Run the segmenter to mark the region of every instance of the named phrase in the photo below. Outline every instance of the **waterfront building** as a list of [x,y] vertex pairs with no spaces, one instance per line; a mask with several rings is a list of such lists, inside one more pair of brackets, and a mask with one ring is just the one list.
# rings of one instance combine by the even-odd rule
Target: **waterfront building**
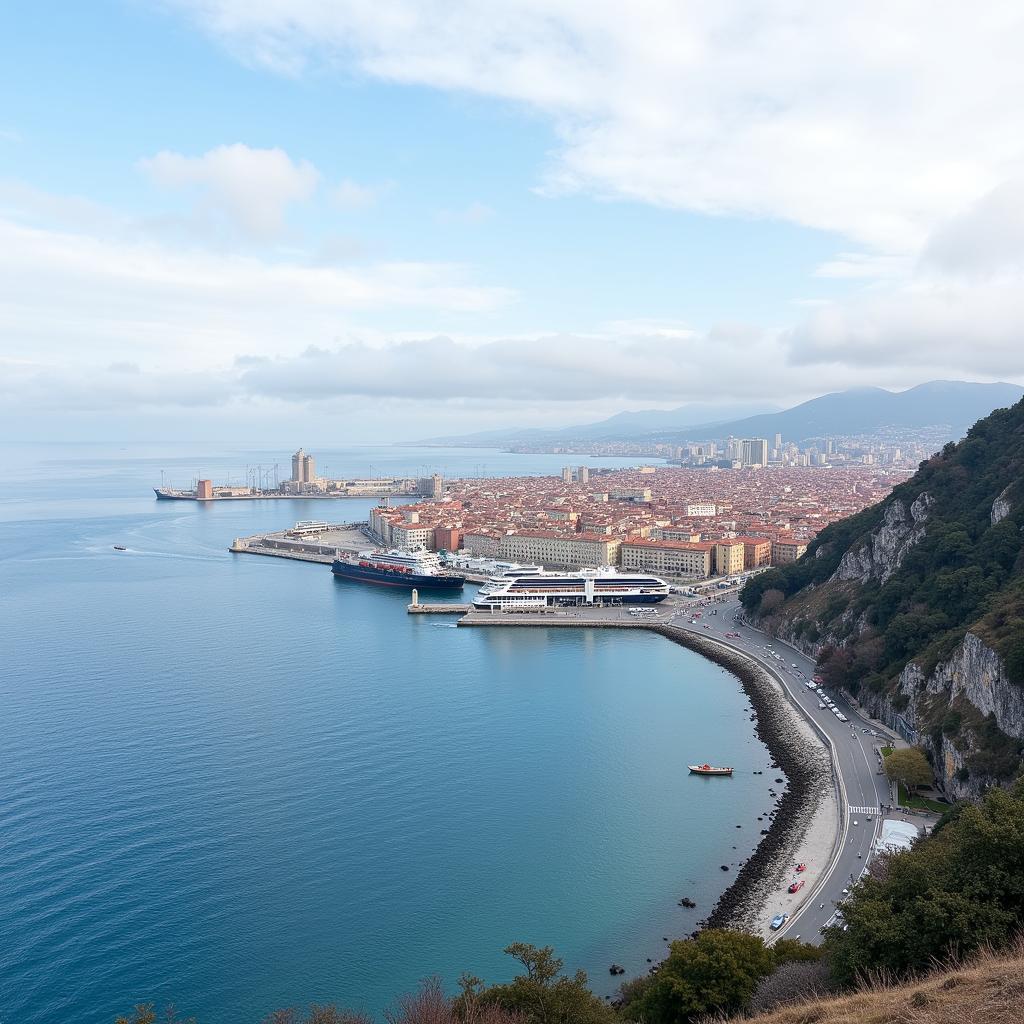
[[765,537],[739,536],[734,540],[744,545],[744,569],[751,569],[770,564],[772,559],[772,543],[770,539]]
[[207,500],[213,498],[213,485],[211,479],[201,479],[197,481],[196,497],[201,500]]
[[456,527],[443,527],[439,526],[434,529],[433,549],[453,552],[458,550],[461,542],[461,531]]
[[474,530],[465,532],[462,539],[462,550],[473,557],[496,558],[499,553],[501,535],[496,532],[481,530]]
[[299,484],[310,484],[314,482],[316,476],[315,467],[315,459],[301,448],[292,455],[292,482]]
[[617,564],[619,551],[622,541],[618,538],[603,535],[576,533],[571,534],[540,530],[508,534],[502,538],[498,550],[498,556],[520,562],[556,566],[571,567],[613,565]]
[[623,542],[620,551],[622,569],[659,572],[669,576],[692,578],[707,578],[711,573],[712,552],[715,546],[713,542],[698,542],[631,538]]
[[742,542],[732,539],[727,539],[714,542],[714,572],[719,575],[728,576],[742,572],[744,568],[744,546]]

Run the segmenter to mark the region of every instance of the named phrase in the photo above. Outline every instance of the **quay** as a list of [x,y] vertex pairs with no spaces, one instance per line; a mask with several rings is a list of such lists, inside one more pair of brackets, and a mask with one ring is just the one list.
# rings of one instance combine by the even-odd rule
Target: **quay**
[[407,612],[410,614],[459,614],[464,615],[470,611],[472,605],[466,604],[454,603],[426,604],[412,603],[407,606]]
[[331,523],[316,521],[299,522],[289,529],[235,538],[229,549],[233,553],[255,554],[331,565],[336,558],[374,546],[373,540],[366,534],[366,523]]

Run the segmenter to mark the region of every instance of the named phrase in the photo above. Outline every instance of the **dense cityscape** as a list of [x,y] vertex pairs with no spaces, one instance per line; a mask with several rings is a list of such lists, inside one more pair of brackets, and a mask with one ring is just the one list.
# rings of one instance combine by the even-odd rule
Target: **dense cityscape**
[[369,525],[385,544],[405,548],[420,547],[564,567],[607,565],[661,572],[672,577],[700,578],[796,560],[820,529],[881,499],[908,474],[864,465],[830,469],[769,465],[717,471],[646,465],[632,470],[593,470],[586,466],[566,467],[560,477],[503,478],[448,481],[444,498],[373,510]]

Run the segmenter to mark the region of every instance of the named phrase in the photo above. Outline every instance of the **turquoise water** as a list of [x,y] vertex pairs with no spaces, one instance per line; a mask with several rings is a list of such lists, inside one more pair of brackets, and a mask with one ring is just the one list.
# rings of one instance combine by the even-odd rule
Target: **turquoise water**
[[[9,475],[0,491],[0,922],[0,1022],[22,1024],[59,1020],[106,1024],[136,1000],[170,1000],[205,1024],[254,1024],[275,1007],[329,999],[377,1013],[397,993],[435,972],[452,984],[464,969],[495,981],[511,973],[501,948],[515,939],[554,945],[571,968],[585,967],[599,992],[612,991],[607,964],[618,960],[636,974],[710,908],[728,879],[718,865],[747,856],[760,827],[755,816],[770,806],[766,751],[751,735],[746,700],[733,677],[653,634],[452,628],[447,621],[404,615],[405,594],[335,580],[326,567],[227,553],[231,537],[327,514],[324,503],[159,504],[146,493],[167,452],[82,448],[5,451]],[[739,769],[733,780],[690,779],[684,765],[695,758],[726,761]],[[560,457],[506,456],[505,472],[553,471]],[[449,472],[471,472],[481,453],[447,452]],[[326,505],[332,518],[365,516],[368,502]],[[392,466],[417,468],[423,452],[390,450]],[[239,455],[227,452],[203,465],[235,465]],[[682,894],[697,898],[697,913],[675,906]],[[365,450],[334,453],[355,466]]]

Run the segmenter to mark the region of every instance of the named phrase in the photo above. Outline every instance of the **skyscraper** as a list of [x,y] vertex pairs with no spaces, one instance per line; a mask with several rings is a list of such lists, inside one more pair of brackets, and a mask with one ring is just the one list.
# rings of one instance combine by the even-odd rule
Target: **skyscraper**
[[740,459],[743,466],[768,466],[768,439],[760,438],[753,439],[744,439],[741,444],[741,452]]
[[296,483],[311,483],[315,478],[315,460],[313,456],[306,454],[301,447],[292,457],[292,481]]

